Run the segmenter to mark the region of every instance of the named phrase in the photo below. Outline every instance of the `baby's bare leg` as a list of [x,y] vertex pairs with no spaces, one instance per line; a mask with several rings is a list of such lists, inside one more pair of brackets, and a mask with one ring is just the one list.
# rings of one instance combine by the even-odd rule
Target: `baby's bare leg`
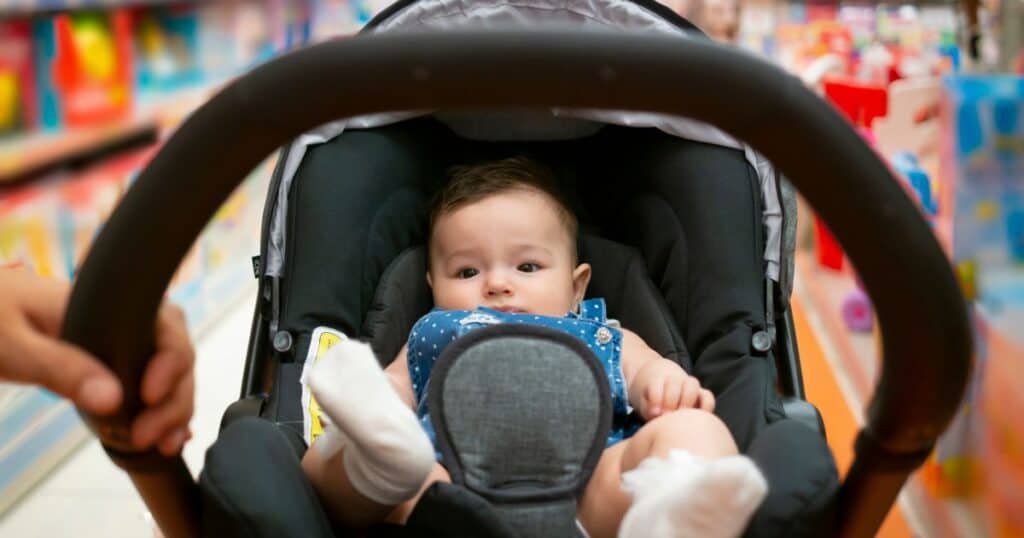
[[450,482],[450,476],[442,466],[436,463],[421,488],[413,498],[398,505],[387,505],[371,500],[354,488],[349,480],[342,463],[344,449],[329,458],[325,458],[315,449],[309,449],[302,461],[302,467],[324,504],[334,524],[350,528],[363,528],[382,521],[404,524],[418,501],[427,488],[436,481]]
[[644,425],[634,436],[605,450],[585,491],[578,510],[579,519],[589,534],[595,538],[615,536],[624,515],[631,505],[632,499],[622,488],[622,474],[635,468],[648,457],[665,457],[672,449],[681,449],[702,457],[711,459],[737,454],[737,448],[725,425],[712,414],[700,410],[684,409],[661,416]]
[[394,507],[378,503],[364,496],[354,489],[345,472],[342,462],[344,449],[327,458],[323,457],[315,447],[311,447],[306,453],[302,461],[302,467],[325,507],[328,515],[335,525],[352,528],[364,528],[372,524],[381,522]]
[[386,521],[390,523],[405,524],[416,505],[428,487],[429,487],[435,482],[441,482],[450,483],[451,479],[449,474],[445,468],[439,464],[435,463],[423,486],[413,498],[395,507],[387,517]]

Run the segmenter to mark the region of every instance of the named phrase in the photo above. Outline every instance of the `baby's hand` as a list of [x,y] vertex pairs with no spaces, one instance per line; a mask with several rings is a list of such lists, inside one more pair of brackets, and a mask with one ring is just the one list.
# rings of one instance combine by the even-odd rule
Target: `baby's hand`
[[633,403],[645,420],[651,420],[665,413],[684,408],[697,408],[710,412],[714,410],[715,401],[711,391],[702,388],[696,378],[687,374],[679,365],[670,360],[662,358],[649,361],[640,368],[630,386],[630,392],[637,395]]

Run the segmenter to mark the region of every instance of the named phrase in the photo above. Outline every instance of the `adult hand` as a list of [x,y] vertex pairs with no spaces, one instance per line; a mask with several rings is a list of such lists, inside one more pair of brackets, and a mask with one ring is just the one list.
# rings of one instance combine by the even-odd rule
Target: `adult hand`
[[[79,348],[58,339],[70,290],[67,283],[41,277],[22,269],[0,268],[0,379],[14,382],[38,384],[70,400],[87,413],[102,416],[114,413],[122,403],[123,393],[118,379],[98,360]],[[140,451],[156,446],[165,455],[177,454],[190,436],[188,424],[192,414],[194,382],[193,371],[194,353],[188,337],[183,314],[175,305],[164,305],[158,314],[155,330],[156,351],[145,370],[140,395],[146,407],[132,423],[132,442]]]
[[708,390],[702,388],[696,378],[687,374],[679,365],[668,359],[660,358],[647,361],[637,372],[629,390],[638,396],[634,404],[643,418],[648,421],[669,412],[685,408],[696,408],[712,412],[715,404],[714,395]]

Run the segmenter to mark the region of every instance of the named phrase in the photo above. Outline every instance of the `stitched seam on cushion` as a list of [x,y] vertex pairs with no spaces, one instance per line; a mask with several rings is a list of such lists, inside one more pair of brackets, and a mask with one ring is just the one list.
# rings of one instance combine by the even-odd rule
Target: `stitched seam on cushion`
[[[367,229],[368,239],[364,245],[360,267],[360,271],[359,280],[361,289],[368,275],[369,256],[371,246],[372,232],[376,229],[381,218],[382,210],[392,204],[396,198],[410,193],[414,195],[419,193],[414,189],[406,187],[402,187],[389,193],[376,207],[370,220]],[[379,285],[382,281],[384,276],[387,272],[386,266],[379,276],[374,286],[374,290],[370,298],[370,305],[372,306],[376,298]],[[366,319],[365,314],[360,321],[358,329],[361,333]],[[410,249],[406,248],[401,251],[392,261],[393,261]],[[362,297],[360,297],[360,303],[362,303]],[[362,309],[364,313],[368,310]]]
[[[638,266],[637,271],[640,275],[641,285],[645,291],[652,297],[656,311],[656,316],[662,323],[667,333],[670,346],[669,355],[685,355],[685,351],[679,347],[680,342],[675,341],[677,332],[673,330],[674,325],[674,321],[658,301],[661,293],[647,275],[646,268],[639,257],[635,256],[630,258],[630,264]],[[682,365],[679,360],[675,360],[678,364]]]
[[[669,208],[670,213],[675,217],[675,224],[683,238],[681,248],[684,261],[689,259],[689,242],[686,237],[685,227],[680,216],[672,205],[663,194],[652,192],[651,195]],[[693,294],[686,292],[686,298],[683,302],[683,319],[687,321],[690,320],[691,298]],[[694,272],[689,270],[689,263],[687,262],[685,274],[685,283],[687,291],[693,289],[692,276]],[[691,361],[696,367],[696,356],[691,354]],[[669,268],[666,265],[666,274]],[[663,278],[667,275],[662,275]]]
[[361,331],[372,340],[376,338],[375,330],[373,326],[368,326],[367,322],[370,317],[369,314],[375,312],[379,314],[391,305],[385,304],[385,290],[383,284],[388,282],[395,287],[401,288],[402,284],[402,280],[397,280],[390,282],[398,268],[398,262],[413,255],[416,250],[421,245],[412,245],[399,252],[397,256],[391,261],[381,274],[371,302],[370,307],[367,311],[367,316],[364,318]]

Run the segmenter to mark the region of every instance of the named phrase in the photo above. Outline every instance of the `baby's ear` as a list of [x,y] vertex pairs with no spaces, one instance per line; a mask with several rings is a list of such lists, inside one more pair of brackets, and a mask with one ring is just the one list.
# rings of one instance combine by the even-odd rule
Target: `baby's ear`
[[578,303],[582,301],[584,297],[591,278],[591,266],[587,263],[580,263],[573,272],[573,281],[574,303]]
[[432,282],[432,280],[429,271],[426,274],[426,280],[428,284],[428,286],[432,288],[433,287]]

